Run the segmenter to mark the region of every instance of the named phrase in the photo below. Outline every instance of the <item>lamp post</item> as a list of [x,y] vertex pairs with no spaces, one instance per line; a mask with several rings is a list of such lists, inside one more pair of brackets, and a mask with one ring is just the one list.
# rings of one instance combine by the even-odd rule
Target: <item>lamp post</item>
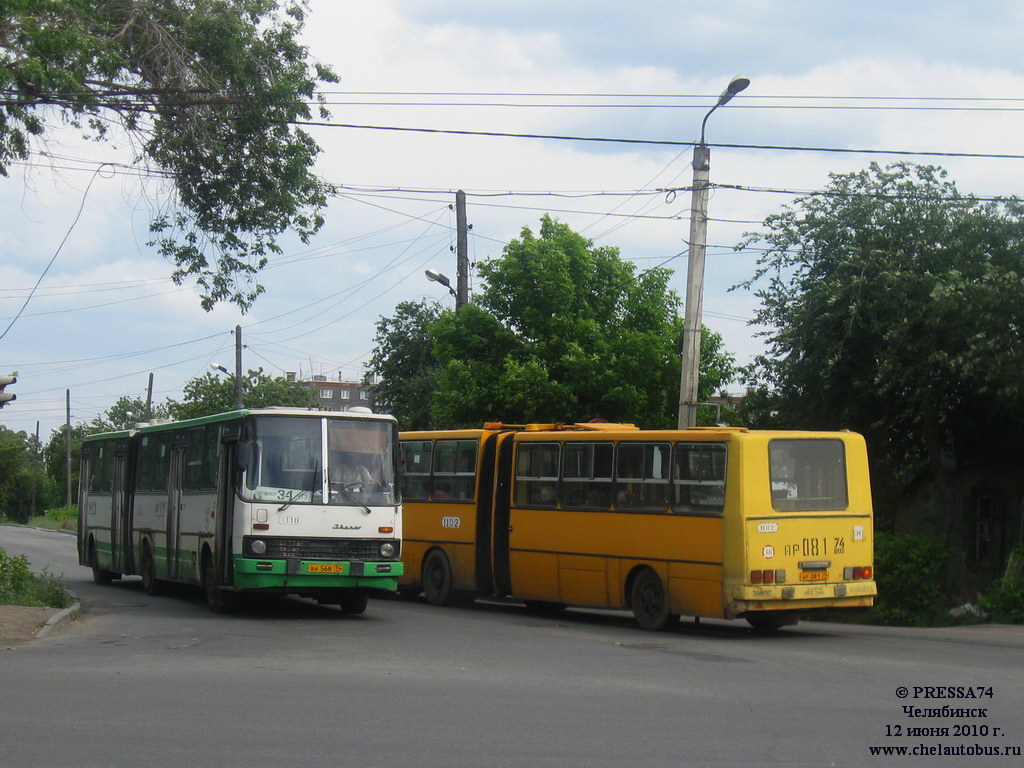
[[678,428],[683,429],[696,426],[701,340],[703,288],[706,244],[708,191],[710,149],[705,143],[705,129],[709,117],[717,108],[726,104],[737,94],[749,85],[749,78],[738,76],[733,78],[714,106],[707,112],[702,121],[700,140],[693,150],[693,177],[684,325],[678,418]]
[[241,381],[240,377],[232,375],[225,366],[215,362],[210,362],[210,368],[216,371],[219,371],[234,379],[235,401],[235,408],[239,410],[243,407],[241,395]]

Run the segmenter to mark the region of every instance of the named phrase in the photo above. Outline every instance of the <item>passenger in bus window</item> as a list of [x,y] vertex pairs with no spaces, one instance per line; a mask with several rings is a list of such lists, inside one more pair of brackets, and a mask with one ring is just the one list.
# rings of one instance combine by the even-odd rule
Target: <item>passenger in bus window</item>
[[539,504],[546,506],[555,506],[556,504],[557,495],[554,486],[551,484],[544,484],[540,486],[539,495]]

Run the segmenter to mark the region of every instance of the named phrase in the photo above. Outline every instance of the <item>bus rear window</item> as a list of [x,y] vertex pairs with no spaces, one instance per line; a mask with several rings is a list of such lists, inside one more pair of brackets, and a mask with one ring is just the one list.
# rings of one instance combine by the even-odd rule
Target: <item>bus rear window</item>
[[826,511],[845,510],[848,505],[844,446],[841,440],[829,439],[780,439],[769,442],[769,457],[772,506],[777,511]]

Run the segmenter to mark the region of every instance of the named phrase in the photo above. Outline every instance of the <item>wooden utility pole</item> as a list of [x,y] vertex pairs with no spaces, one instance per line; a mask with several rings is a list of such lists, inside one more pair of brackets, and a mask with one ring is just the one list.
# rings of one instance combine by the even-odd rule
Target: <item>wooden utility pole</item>
[[468,230],[466,218],[466,197],[463,190],[458,190],[456,194],[457,251],[457,275],[456,310],[468,303],[468,276],[469,272],[468,251]]
[[70,393],[70,389],[66,389],[66,503],[65,507],[70,507],[72,502],[72,489],[71,470],[72,466],[71,449],[71,426]]

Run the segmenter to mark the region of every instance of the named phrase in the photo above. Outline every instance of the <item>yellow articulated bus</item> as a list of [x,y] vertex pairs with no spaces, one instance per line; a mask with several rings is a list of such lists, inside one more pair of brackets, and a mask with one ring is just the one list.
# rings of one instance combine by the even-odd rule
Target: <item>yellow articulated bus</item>
[[398,587],[409,594],[423,592],[431,604],[444,605],[478,596],[512,597],[540,610],[577,606],[631,610],[642,628],[658,631],[673,626],[681,616],[746,619],[756,629],[772,629],[795,623],[798,615],[819,610],[864,609],[874,602],[872,509],[864,438],[852,432],[757,431],[740,428],[700,428],[685,430],[641,430],[630,424],[510,425],[491,423],[480,429],[402,433],[404,520],[403,574]]

